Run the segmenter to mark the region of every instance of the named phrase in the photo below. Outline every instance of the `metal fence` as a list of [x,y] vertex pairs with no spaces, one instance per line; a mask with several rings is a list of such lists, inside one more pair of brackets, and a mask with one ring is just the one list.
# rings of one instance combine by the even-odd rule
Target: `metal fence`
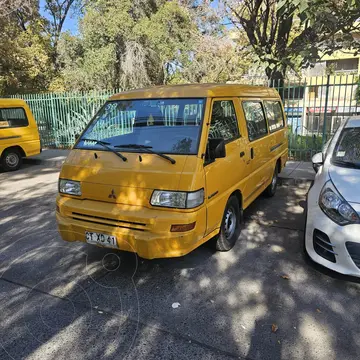
[[[263,79],[252,79],[242,82],[256,85],[266,84],[276,88],[283,100],[289,129],[288,133],[289,143],[289,158],[299,160],[310,160],[313,154],[318,152],[335,131],[343,119],[351,115],[360,115],[360,103],[357,98],[359,94],[358,85],[358,75],[336,75],[332,76],[314,77],[296,81],[286,81],[282,86],[279,81],[270,84]],[[19,95],[13,96],[26,100],[34,114],[38,124],[43,146],[48,147],[69,147],[73,145],[75,140],[75,135],[80,133],[95,113],[108,97],[119,90],[109,91],[99,91],[75,93],[52,93]]]
[[69,148],[74,144],[76,135],[81,133],[89,121],[108,98],[117,91],[108,91],[75,92],[61,93],[29,94],[12,96],[12,97],[24,99],[28,104],[32,111],[38,126],[43,147],[58,148]]
[[357,75],[331,75],[326,76],[312,77],[302,81],[292,82],[285,82],[284,86],[279,86],[276,82],[272,84],[278,91],[283,100],[289,130],[288,134],[289,146],[289,155],[290,159],[309,161],[314,153],[320,152],[324,145],[331,137],[337,129],[343,120],[350,116],[356,115],[360,115],[359,82]]

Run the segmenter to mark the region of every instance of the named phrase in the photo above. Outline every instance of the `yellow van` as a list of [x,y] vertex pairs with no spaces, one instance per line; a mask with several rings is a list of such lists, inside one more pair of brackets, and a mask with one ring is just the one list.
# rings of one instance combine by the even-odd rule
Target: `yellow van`
[[188,85],[167,86],[124,92],[111,97],[92,120],[80,136],[62,167],[59,180],[56,217],[61,237],[67,241],[77,241],[134,252],[146,259],[183,256],[210,239],[217,250],[226,251],[233,247],[241,232],[243,211],[264,191],[268,196],[274,196],[277,186],[277,176],[287,161],[288,149],[285,117],[278,92],[271,88],[239,85],[196,84]]
[[41,152],[40,138],[37,126],[33,116],[28,106],[25,101],[18,99],[0,99],[0,159],[3,170],[8,171],[13,171],[19,169],[22,163],[22,158],[38,154]]

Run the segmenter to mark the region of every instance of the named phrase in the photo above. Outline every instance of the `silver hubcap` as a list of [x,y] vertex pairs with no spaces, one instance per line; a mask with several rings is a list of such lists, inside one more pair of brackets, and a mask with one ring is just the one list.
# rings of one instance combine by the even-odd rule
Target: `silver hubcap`
[[7,165],[11,167],[16,167],[18,165],[19,159],[17,155],[12,153],[11,153],[7,155],[5,160]]
[[225,217],[224,229],[226,238],[228,239],[232,237],[235,231],[236,227],[236,215],[234,209],[231,207],[227,209],[227,211]]

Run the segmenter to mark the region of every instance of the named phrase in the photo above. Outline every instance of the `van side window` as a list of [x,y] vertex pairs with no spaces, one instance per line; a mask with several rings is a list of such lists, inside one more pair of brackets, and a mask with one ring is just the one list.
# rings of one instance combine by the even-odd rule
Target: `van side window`
[[284,127],[284,118],[280,102],[276,101],[264,101],[264,104],[268,122],[270,132],[273,132]]
[[245,101],[242,103],[244,112],[247,125],[249,140],[252,141],[257,139],[267,134],[268,130],[263,109],[261,102],[257,101]]
[[229,100],[223,100],[221,101],[214,101],[212,110],[211,123],[210,122],[209,137],[210,139],[215,138],[219,138],[224,139],[227,143],[232,141],[240,137],[239,129],[234,106],[233,101]]
[[0,128],[8,128],[21,127],[25,127],[29,125],[27,117],[25,112],[23,108],[0,108]]

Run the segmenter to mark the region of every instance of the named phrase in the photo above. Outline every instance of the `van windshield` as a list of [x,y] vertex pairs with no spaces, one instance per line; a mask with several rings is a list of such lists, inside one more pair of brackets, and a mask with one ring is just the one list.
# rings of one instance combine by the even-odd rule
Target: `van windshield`
[[204,111],[205,98],[170,98],[166,99],[151,99],[108,101],[96,115],[77,143],[76,148],[105,150],[101,145],[85,139],[93,139],[104,142],[110,146],[119,149],[116,151],[137,152],[141,151],[146,152],[146,148],[160,153],[175,154],[197,154]]
[[360,169],[360,145],[359,141],[360,135],[360,127],[356,127],[352,128],[345,128],[340,136],[338,142],[335,147],[333,155],[331,160],[334,165],[353,168]]

